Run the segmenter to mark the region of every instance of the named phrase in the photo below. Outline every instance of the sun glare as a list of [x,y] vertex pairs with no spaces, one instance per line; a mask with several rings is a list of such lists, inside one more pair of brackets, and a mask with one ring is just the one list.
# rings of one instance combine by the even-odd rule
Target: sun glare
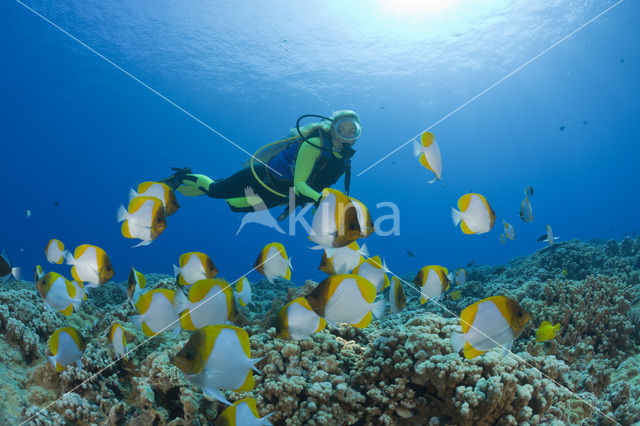
[[443,12],[452,11],[459,8],[466,0],[379,0],[378,4],[384,14],[385,13],[397,18],[410,19],[418,19],[427,16],[431,16],[439,14]]

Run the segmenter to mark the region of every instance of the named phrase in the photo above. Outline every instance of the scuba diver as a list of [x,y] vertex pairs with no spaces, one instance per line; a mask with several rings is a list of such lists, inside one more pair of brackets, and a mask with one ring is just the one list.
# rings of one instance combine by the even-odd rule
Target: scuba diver
[[[344,174],[345,178],[345,194],[349,193],[351,165],[351,158],[355,152],[352,147],[361,133],[361,127],[358,115],[349,109],[335,112],[331,117],[310,114],[306,114],[298,118],[295,129],[290,130],[290,137],[272,143],[263,147],[244,164],[244,168],[226,179],[214,180],[202,174],[193,174],[189,168],[178,169],[172,168],[176,173],[161,181],[186,196],[208,195],[210,197],[225,200],[234,212],[251,212],[264,203],[263,207],[270,208],[283,205],[287,206],[277,220],[282,220],[289,215],[289,189],[294,188],[296,207],[312,202],[317,206],[321,198],[322,189],[330,187]],[[308,117],[318,117],[320,121],[300,126],[301,120]]]

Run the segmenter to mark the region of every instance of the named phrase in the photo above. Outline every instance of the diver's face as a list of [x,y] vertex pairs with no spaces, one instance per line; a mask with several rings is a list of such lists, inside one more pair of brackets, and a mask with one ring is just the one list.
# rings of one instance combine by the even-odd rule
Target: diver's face
[[336,133],[342,138],[354,140],[357,137],[358,129],[354,121],[346,120],[341,121],[336,129]]

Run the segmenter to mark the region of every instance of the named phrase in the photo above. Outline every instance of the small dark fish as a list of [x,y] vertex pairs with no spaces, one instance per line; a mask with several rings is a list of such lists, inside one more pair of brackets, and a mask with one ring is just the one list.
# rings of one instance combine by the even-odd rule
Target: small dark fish
[[547,240],[547,235],[546,233],[544,234],[539,237],[538,236],[537,242],[541,242]]
[[624,60],[624,58],[620,58],[620,62],[622,63],[626,62]]
[[469,262],[466,266],[466,267],[470,267],[475,263],[475,259],[473,259],[473,260]]
[[414,257],[415,257],[414,253],[410,250],[407,250],[407,254],[408,256],[413,258]]
[[588,123],[589,122],[585,120],[583,121],[582,122],[583,125],[587,125]]
[[385,109],[385,106],[383,105],[379,107],[379,110]]
[[54,201],[53,204],[55,206],[59,206],[59,202],[58,201]]
[[559,130],[562,131],[564,131],[566,127],[564,126],[560,126]]

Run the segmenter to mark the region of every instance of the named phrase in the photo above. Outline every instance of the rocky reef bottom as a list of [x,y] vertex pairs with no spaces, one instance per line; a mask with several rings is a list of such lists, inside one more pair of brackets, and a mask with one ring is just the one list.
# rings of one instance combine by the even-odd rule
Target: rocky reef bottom
[[[467,283],[450,288],[440,306],[430,303],[419,305],[417,293],[405,288],[408,304],[400,314],[392,314],[362,330],[347,325],[326,329],[298,342],[277,339],[270,319],[289,299],[309,293],[316,284],[309,281],[301,288],[284,281],[272,285],[265,280],[253,284],[255,305],[243,306],[238,324],[250,334],[252,358],[262,357],[254,390],[244,393],[224,392],[231,402],[249,396],[255,398],[261,416],[273,412],[271,423],[291,425],[498,424],[608,424],[611,418],[624,425],[640,421],[640,240],[628,238],[604,243],[572,241],[554,244],[527,257],[514,259],[506,265],[469,267]],[[135,312],[128,303],[124,286],[112,282],[92,291],[80,311],[68,317],[44,308],[32,282],[0,283],[0,418],[3,424],[62,424],[189,425],[212,424],[226,405],[201,394],[169,360],[185,343],[191,334],[183,330],[177,338],[167,332],[149,340],[127,320]],[[459,328],[459,311],[485,297],[501,294],[514,298],[531,314],[531,322],[505,357],[497,348],[469,361],[452,350],[448,337]],[[73,366],[58,374],[46,358],[47,340],[56,328],[71,325],[88,337],[80,371]],[[123,325],[129,348],[137,348],[128,361],[116,362],[106,332],[114,321]],[[536,342],[536,328],[545,320],[561,326],[558,336],[547,342]],[[147,286],[174,288],[173,277],[147,274]],[[448,293],[459,290],[461,297],[454,301]]]

